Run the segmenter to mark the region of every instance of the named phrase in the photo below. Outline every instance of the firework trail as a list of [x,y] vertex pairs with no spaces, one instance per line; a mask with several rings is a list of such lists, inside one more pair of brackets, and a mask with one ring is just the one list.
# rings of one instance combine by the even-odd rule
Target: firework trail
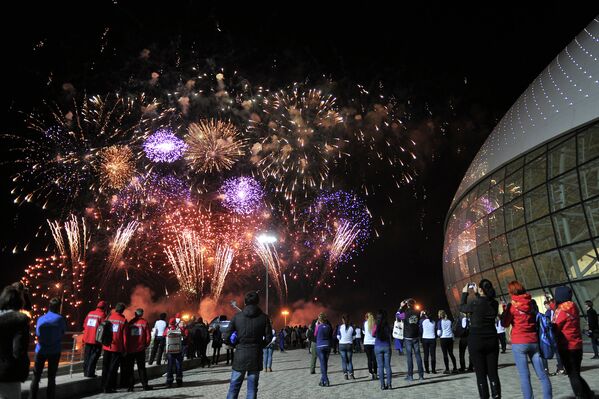
[[205,261],[205,252],[206,248],[202,245],[199,235],[193,230],[185,229],[177,235],[175,242],[167,246],[164,251],[178,281],[181,289],[188,299],[199,301],[202,297],[204,285]]
[[125,225],[121,225],[117,230],[110,244],[108,259],[108,265],[110,270],[114,270],[118,265],[118,263],[122,258],[127,246],[140,224],[140,223],[136,221],[132,221]]
[[331,270],[350,249],[353,244],[360,233],[360,228],[359,224],[352,224],[345,220],[340,220],[337,224],[336,231],[329,252],[328,266],[324,274],[328,274]]
[[284,291],[282,283],[282,276],[279,256],[275,247],[267,242],[263,242],[259,239],[254,242],[254,250],[261,260],[263,264],[267,269],[269,274],[276,289],[279,299],[280,304],[284,303],[283,299],[286,294],[286,290]]
[[230,246],[218,244],[216,250],[214,268],[211,284],[212,296],[217,303],[222,291],[223,287],[233,261],[235,252]]

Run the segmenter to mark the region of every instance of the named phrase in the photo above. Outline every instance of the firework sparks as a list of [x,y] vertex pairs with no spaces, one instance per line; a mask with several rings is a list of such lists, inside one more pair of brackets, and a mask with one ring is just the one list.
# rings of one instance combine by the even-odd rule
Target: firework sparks
[[177,137],[171,129],[160,129],[146,139],[143,145],[144,151],[148,159],[154,162],[161,163],[171,163],[181,158],[187,146],[184,141]]
[[218,244],[216,248],[214,267],[211,284],[212,296],[216,302],[217,302],[220,297],[225,281],[230,269],[235,253],[233,249],[227,245]]
[[185,157],[192,169],[203,173],[208,172],[222,172],[230,169],[244,153],[245,144],[240,135],[236,127],[232,123],[218,120],[206,120],[190,124],[186,138],[187,148]]
[[352,224],[344,220],[342,220],[337,223],[335,234],[329,252],[329,263],[332,265],[337,264],[348,251],[360,232],[360,227],[356,224]]
[[284,287],[282,283],[282,276],[279,256],[274,245],[273,245],[266,240],[259,238],[254,241],[254,248],[256,253],[259,257],[264,265],[267,269],[268,273],[271,277],[279,298],[279,301],[282,305],[284,296],[286,296],[286,289],[284,292]]
[[123,225],[118,228],[110,244],[108,259],[108,264],[110,269],[116,268],[124,253],[126,249],[128,244],[139,226],[140,223],[136,221],[130,221],[127,225]]
[[131,180],[135,173],[135,162],[133,153],[128,146],[111,146],[100,151],[99,156],[99,165],[100,179],[102,187],[107,188],[120,189],[126,186]]
[[225,181],[220,190],[222,196],[223,204],[226,208],[238,214],[249,214],[255,211],[259,208],[264,196],[264,192],[261,185],[255,179],[248,177],[235,177]]
[[204,285],[205,261],[205,252],[206,248],[202,245],[199,235],[194,231],[189,229],[185,229],[177,235],[175,242],[165,248],[166,255],[182,290],[188,298],[198,300],[202,297]]

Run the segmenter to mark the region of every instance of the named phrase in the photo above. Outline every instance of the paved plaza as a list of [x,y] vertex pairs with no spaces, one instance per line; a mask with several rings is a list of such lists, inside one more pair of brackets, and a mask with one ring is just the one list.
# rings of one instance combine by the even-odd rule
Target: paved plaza
[[[345,381],[341,370],[341,360],[339,355],[331,355],[329,363],[329,375],[332,386],[323,388],[318,386],[319,379],[318,366],[316,375],[309,375],[309,353],[305,350],[294,350],[283,353],[274,352],[273,373],[260,373],[259,398],[287,399],[298,398],[306,399],[324,395],[329,398],[359,399],[392,397],[413,398],[429,397],[434,398],[478,398],[474,373],[453,375],[427,374],[424,381],[408,383],[404,379],[406,371],[406,359],[395,352],[392,358],[393,380],[393,391],[381,391],[378,382],[369,380],[365,353],[354,354],[354,362],[356,380]],[[116,394],[105,394],[89,396],[91,398],[138,398],[169,398],[173,399],[196,398],[225,398],[229,383],[230,367],[224,365],[206,369],[192,369],[184,373],[184,387],[165,389],[164,378],[152,380],[153,391],[143,392],[138,384],[136,393],[128,393],[122,390]],[[519,381],[510,350],[505,354],[500,354],[500,375],[504,398],[522,398]],[[591,355],[586,353],[583,362],[583,376],[595,392],[599,393],[599,360],[589,360]],[[551,376],[554,398],[566,398],[573,397],[567,375]],[[534,391],[537,397],[542,397],[540,385],[534,376],[532,382]],[[438,369],[443,370],[442,352],[438,349],[437,358]],[[239,398],[245,398],[245,382]],[[555,361],[551,360],[550,369],[555,371]]]

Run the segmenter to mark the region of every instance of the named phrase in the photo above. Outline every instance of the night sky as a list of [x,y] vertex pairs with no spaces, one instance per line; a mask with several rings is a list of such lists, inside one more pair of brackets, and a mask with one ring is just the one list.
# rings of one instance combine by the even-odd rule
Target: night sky
[[[591,2],[545,2],[523,7],[522,3],[472,7],[434,4],[414,6],[368,3],[367,7],[290,3],[281,8],[205,2],[130,2],[118,1],[94,4],[92,9],[49,2],[34,6],[25,1],[11,5],[14,11],[2,13],[3,80],[1,133],[10,133],[23,127],[20,111],[27,112],[58,96],[65,81],[90,95],[117,89],[141,49],[148,48],[167,64],[179,56],[242,71],[255,81],[277,86],[297,81],[318,81],[323,75],[348,86],[357,82],[368,87],[384,86],[385,91],[413,104],[418,111],[410,135],[417,143],[416,182],[397,191],[392,204],[384,199],[369,199],[369,206],[387,222],[380,234],[355,261],[357,272],[340,271],[334,287],[318,297],[323,304],[337,311],[360,312],[381,307],[394,310],[405,297],[414,297],[432,309],[447,308],[442,279],[443,225],[451,200],[471,160],[500,118],[543,68],[599,13],[599,7]],[[0,240],[1,284],[20,279],[23,269],[35,257],[36,243],[29,252],[12,254],[15,244],[28,242],[45,215],[33,204],[16,209],[10,195],[10,165],[2,165],[0,172]],[[310,299],[312,293],[291,291],[295,299]]]

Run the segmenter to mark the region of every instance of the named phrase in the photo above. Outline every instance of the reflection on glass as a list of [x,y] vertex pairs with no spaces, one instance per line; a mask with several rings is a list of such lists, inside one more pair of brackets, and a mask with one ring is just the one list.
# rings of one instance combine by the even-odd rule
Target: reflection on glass
[[487,218],[482,218],[476,225],[476,241],[477,245],[479,245],[489,240],[488,229],[488,223]]
[[597,256],[592,241],[587,241],[582,243],[561,249],[562,256],[565,266],[566,271],[571,279],[579,279],[591,276],[598,273]]
[[517,279],[528,289],[539,287],[541,284],[536,270],[533,262],[531,257],[518,261],[513,263],[513,267],[515,271]]
[[599,236],[599,198],[585,202],[585,209],[587,216],[588,221],[593,237]]
[[536,254],[556,247],[556,243],[552,223],[550,217],[546,217],[528,225],[528,233],[532,250]]
[[599,123],[589,127],[583,132],[578,135],[578,145],[579,163],[583,163],[596,157],[599,156]]
[[504,197],[503,182],[499,182],[499,183],[493,186],[489,191],[489,201],[495,209],[496,209],[503,205]]
[[477,250],[479,262],[479,266],[481,270],[486,270],[493,267],[493,261],[491,253],[490,244],[486,243],[478,247]]
[[524,211],[523,200],[520,198],[509,204],[504,207],[505,221],[506,227],[506,231],[508,231],[518,227],[524,224]]
[[525,195],[524,200],[525,212],[527,221],[531,221],[537,219],[546,215],[549,213],[549,207],[547,199],[547,189],[545,185],[543,185]]
[[575,137],[572,138],[561,144],[549,152],[549,166],[550,178],[557,176],[575,167],[576,165],[576,146]]
[[592,281],[582,281],[571,284],[577,297],[582,303],[578,304],[584,312],[584,301],[589,300],[593,302],[596,308],[599,301],[599,284],[596,280]]
[[524,179],[525,191],[528,191],[533,188],[538,186],[546,181],[546,169],[547,159],[545,155],[540,158],[535,160],[529,164],[525,166],[525,172]]
[[496,269],[496,271],[499,283],[501,292],[508,293],[508,283],[516,279],[512,266],[509,264]]
[[491,239],[505,232],[504,217],[504,212],[502,207],[494,212],[490,215],[488,220],[489,228],[489,235]]
[[549,188],[551,207],[553,211],[561,209],[574,204],[580,202],[580,196],[577,173],[575,170],[549,183]]
[[534,160],[546,151],[546,147],[547,146],[543,145],[541,146],[535,150],[528,153],[525,157],[525,162],[528,163]]
[[542,282],[545,285],[551,285],[567,281],[567,278],[560,255],[557,250],[552,251],[537,255],[534,258],[535,263]]
[[579,205],[563,211],[553,216],[558,242],[560,246],[569,244],[589,238],[589,234],[585,218],[583,212],[582,206]]
[[522,167],[524,163],[524,157],[521,157],[507,165],[506,170],[506,175],[510,175],[514,172]]
[[469,275],[475,274],[476,273],[480,271],[478,260],[477,250],[475,249],[474,249],[467,253],[467,259],[469,271]]
[[523,191],[523,172],[524,171],[520,170],[505,178],[505,201],[508,202],[517,197],[521,195]]
[[513,260],[519,259],[530,255],[530,248],[525,226],[508,233],[508,238],[509,250],[512,261]]
[[493,262],[495,266],[502,265],[510,260],[509,255],[507,243],[505,235],[501,235],[491,241],[491,246],[493,257]]

